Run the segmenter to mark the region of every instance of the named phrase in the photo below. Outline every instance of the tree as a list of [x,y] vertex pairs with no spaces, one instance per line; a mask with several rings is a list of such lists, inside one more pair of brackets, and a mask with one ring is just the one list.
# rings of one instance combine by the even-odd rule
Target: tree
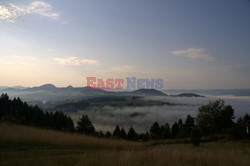
[[199,130],[196,126],[195,129],[194,127],[191,133],[191,142],[192,142],[194,146],[199,146],[201,141],[201,135]]
[[136,140],[137,135],[133,127],[131,126],[128,132],[127,137],[128,140]]
[[127,134],[126,133],[125,129],[122,127],[120,131],[120,138],[125,139],[126,139]]
[[226,106],[225,105],[223,100],[218,100],[211,102],[211,101],[206,105],[201,106],[198,110],[197,121],[197,123],[202,132],[203,133],[208,135],[212,135],[212,136],[216,133],[220,132],[231,127],[233,123],[234,115],[234,111],[230,105]]
[[166,125],[161,126],[160,131],[160,138],[165,139],[171,138],[171,132],[170,127],[168,123],[164,124]]
[[111,134],[108,130],[105,135],[105,137],[110,138],[111,136]]
[[20,98],[15,98],[12,100],[9,98],[7,94],[2,94],[0,97],[0,120],[26,125],[34,126],[39,127],[43,127],[57,130],[70,131],[74,131],[74,125],[72,119],[68,116],[63,113],[64,112],[59,112],[57,111],[53,113],[51,112],[45,112],[36,105],[34,106],[29,106],[26,102],[22,102]]
[[120,138],[120,129],[119,125],[117,125],[113,133],[113,137]]
[[172,137],[175,138],[176,138],[177,134],[178,136],[179,130],[179,126],[176,121],[172,126],[171,130],[172,132]]
[[195,120],[192,116],[188,115],[187,114],[187,119],[186,117],[185,122],[182,126],[182,136],[185,137],[189,137],[192,131],[195,126]]
[[154,122],[151,128],[150,129],[151,137],[155,138],[159,138],[160,136],[160,128],[158,122]]
[[98,133],[99,138],[100,137],[104,137],[104,134],[102,130],[101,129]]
[[95,135],[95,129],[91,121],[90,120],[87,115],[82,115],[82,117],[78,120],[77,125],[77,132],[82,133],[88,135]]
[[246,135],[249,140],[250,136],[250,117],[247,113],[244,117],[244,121],[246,125]]
[[218,123],[219,126],[217,126],[221,129],[229,128],[233,126],[233,122],[232,119],[234,119],[234,110],[231,105],[227,105],[229,106],[225,106],[225,108],[221,110],[220,117]]
[[246,126],[244,121],[242,117],[240,117],[235,124],[232,130],[232,134],[231,132],[233,138],[238,140],[243,139],[246,137]]
[[183,123],[182,119],[179,119],[178,122],[179,127],[181,128],[183,124]]
[[233,138],[238,140],[248,138],[249,140],[249,132],[250,122],[250,118],[248,114],[246,114],[243,118],[241,117],[238,119],[233,128],[231,134]]
[[138,139],[141,141],[148,141],[149,139],[149,135],[147,131],[146,133],[142,133],[138,135]]
[[244,117],[244,121],[247,123],[249,123],[250,121],[250,117],[247,113]]

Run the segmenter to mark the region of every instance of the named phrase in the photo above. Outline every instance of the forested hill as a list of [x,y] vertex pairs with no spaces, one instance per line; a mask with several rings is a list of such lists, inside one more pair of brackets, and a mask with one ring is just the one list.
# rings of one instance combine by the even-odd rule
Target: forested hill
[[19,98],[15,98],[12,100],[9,98],[7,94],[2,94],[0,98],[0,120],[3,121],[12,122],[20,124],[28,125],[33,126],[43,127],[57,130],[72,131],[74,130],[74,125],[72,119],[68,116],[61,112],[44,112],[37,106],[29,106],[26,102],[22,102]]

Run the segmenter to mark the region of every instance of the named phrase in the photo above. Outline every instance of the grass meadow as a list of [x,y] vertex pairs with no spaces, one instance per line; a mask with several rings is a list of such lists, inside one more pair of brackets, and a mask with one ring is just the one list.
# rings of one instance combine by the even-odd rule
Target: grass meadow
[[235,165],[250,166],[250,141],[227,141],[204,143],[199,147],[194,147],[191,144],[169,143],[166,139],[165,144],[162,139],[160,145],[155,142],[131,142],[122,140],[99,138],[69,133],[60,132],[49,130],[12,124],[0,123],[0,165],[3,166],[7,165],[11,166],[20,165],[26,165],[39,166],[43,165],[50,166],[58,165],[61,166],[72,165],[81,166],[83,165],[90,166],[160,166],[165,165],[172,166],[183,166],[181,165],[199,166],[203,165],[210,166],[218,166]]

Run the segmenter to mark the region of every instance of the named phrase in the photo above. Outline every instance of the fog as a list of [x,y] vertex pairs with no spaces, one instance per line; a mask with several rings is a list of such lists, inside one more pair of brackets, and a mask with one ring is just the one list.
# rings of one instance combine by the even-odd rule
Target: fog
[[101,107],[96,107],[86,110],[80,110],[74,113],[70,114],[75,123],[81,115],[84,114],[88,115],[92,121],[97,131],[98,130],[108,131],[113,131],[116,125],[123,126],[127,131],[131,125],[133,126],[137,132],[144,132],[149,130],[151,125],[156,121],[161,125],[167,122],[171,125],[176,121],[180,119],[185,119],[188,114],[194,117],[197,113],[197,111],[200,106],[216,99],[223,99],[226,105],[232,105],[235,110],[235,114],[236,118],[250,112],[250,96],[246,97],[224,96],[207,96],[203,98],[199,97],[146,97],[145,100],[159,100],[177,104],[173,106],[165,105],[160,106],[140,107],[126,107],[120,108],[107,106],[100,108]]

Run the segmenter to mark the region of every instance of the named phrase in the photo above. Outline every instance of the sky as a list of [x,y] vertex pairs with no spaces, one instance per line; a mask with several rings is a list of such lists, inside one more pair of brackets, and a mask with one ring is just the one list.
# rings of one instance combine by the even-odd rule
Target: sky
[[250,0],[133,0],[52,0],[0,0],[0,86],[14,86],[18,85],[31,87],[49,83],[62,87],[70,85],[78,87],[86,86],[86,77],[95,77],[104,79],[111,78],[121,78],[132,77],[149,79],[162,78],[164,82],[164,89],[185,89],[250,88],[250,16]]

